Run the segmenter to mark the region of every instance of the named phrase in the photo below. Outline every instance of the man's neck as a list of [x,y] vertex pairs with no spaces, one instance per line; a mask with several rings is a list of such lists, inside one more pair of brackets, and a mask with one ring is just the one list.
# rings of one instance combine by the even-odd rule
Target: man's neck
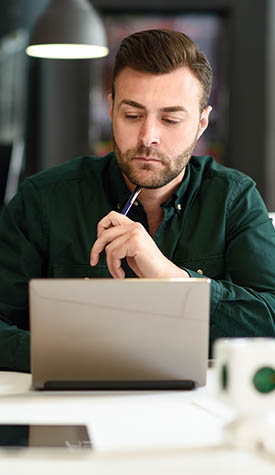
[[[164,186],[159,188],[153,189],[142,188],[140,193],[138,199],[142,204],[144,208],[146,213],[149,226],[150,234],[153,235],[160,224],[163,218],[163,209],[161,208],[161,204],[167,201],[169,198],[178,187],[182,181],[185,172],[185,168],[182,173],[171,182]],[[130,191],[133,191],[135,187],[128,179],[123,173],[124,180]]]

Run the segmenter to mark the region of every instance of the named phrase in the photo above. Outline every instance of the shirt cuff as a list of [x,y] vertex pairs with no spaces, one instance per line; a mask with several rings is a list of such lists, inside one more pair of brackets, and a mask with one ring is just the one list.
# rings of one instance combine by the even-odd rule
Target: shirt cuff
[[195,278],[208,278],[208,277],[200,273],[193,270],[188,269],[184,267],[183,270],[187,272],[188,273],[190,277]]
[[210,307],[210,312],[212,319],[217,309],[218,305],[222,298],[223,294],[222,288],[222,284],[219,282],[211,279],[207,276],[196,271],[185,268],[183,268],[190,276],[192,278],[209,278],[211,281],[211,285],[210,290],[211,288]]

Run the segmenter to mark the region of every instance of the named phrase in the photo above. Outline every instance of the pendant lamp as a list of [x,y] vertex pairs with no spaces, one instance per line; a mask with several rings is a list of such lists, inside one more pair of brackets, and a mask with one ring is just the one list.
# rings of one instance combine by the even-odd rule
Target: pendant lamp
[[97,12],[88,0],[52,0],[38,19],[30,36],[29,44],[25,52],[30,56],[42,58],[69,59],[79,59],[105,57],[108,53],[106,36],[103,24]]

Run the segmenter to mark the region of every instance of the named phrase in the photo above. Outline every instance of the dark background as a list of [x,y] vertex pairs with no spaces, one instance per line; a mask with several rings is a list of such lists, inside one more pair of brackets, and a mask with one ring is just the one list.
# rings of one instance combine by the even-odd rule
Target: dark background
[[[223,17],[227,46],[225,54],[227,94],[225,111],[227,127],[223,162],[227,165],[243,171],[255,179],[269,210],[275,210],[275,193],[273,182],[275,175],[275,97],[274,89],[275,79],[275,8],[273,0],[153,0],[149,1],[137,0],[93,0],[93,4],[102,16],[115,16],[121,13],[136,13],[144,15],[192,12],[217,12]],[[97,73],[97,60],[78,60],[68,61],[25,58],[25,87],[23,124],[21,130],[25,143],[25,163],[22,178],[39,170],[83,154],[90,153],[89,124],[92,105],[89,97],[91,86]],[[0,39],[21,28],[29,32],[35,20],[50,0],[0,0]]]

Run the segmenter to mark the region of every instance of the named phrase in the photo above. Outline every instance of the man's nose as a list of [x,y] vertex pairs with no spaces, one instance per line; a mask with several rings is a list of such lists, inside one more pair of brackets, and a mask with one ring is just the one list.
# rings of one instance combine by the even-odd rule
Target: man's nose
[[140,131],[140,141],[144,146],[149,147],[153,145],[159,145],[160,141],[160,132],[159,125],[156,120],[147,117],[143,122]]

